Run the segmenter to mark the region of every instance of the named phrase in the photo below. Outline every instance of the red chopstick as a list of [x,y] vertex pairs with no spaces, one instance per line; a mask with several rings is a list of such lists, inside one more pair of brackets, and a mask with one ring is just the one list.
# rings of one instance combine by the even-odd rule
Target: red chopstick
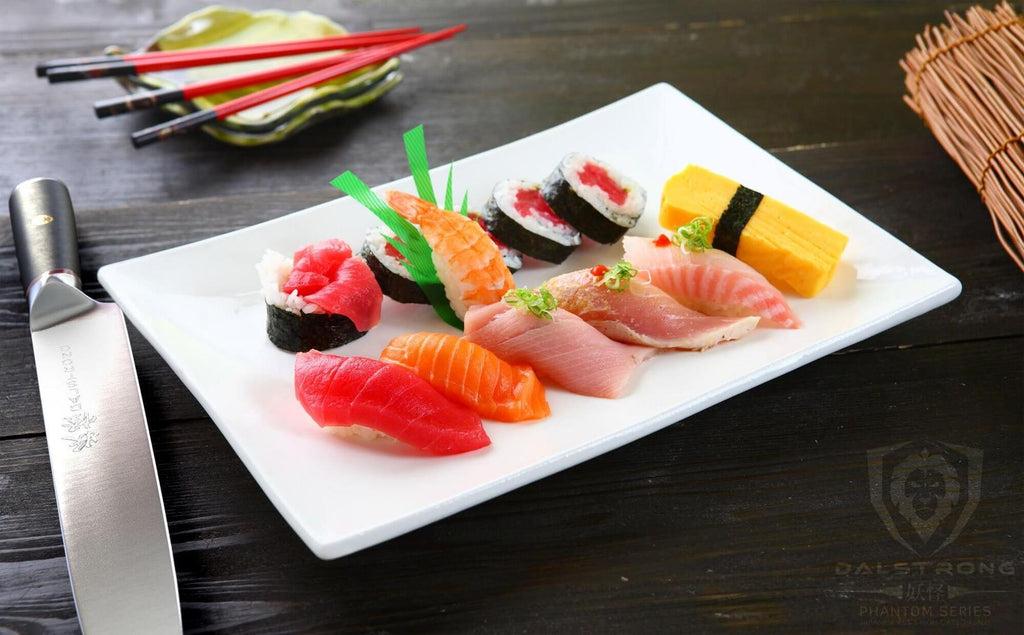
[[420,28],[407,28],[378,32],[371,32],[292,41],[252,45],[138,53],[102,58],[88,58],[96,61],[72,65],[56,65],[67,60],[56,60],[48,63],[44,71],[49,82],[60,82],[105,77],[132,75],[158,71],[320,52],[350,48],[366,47],[406,41],[419,34]]
[[306,61],[225,78],[216,78],[186,85],[180,88],[169,88],[142,92],[131,95],[98,101],[93,104],[95,115],[100,118],[155,107],[159,105],[184,101],[286,78],[299,76],[350,60],[355,60],[367,55],[374,55],[375,47]]
[[345,60],[337,64],[291,80],[182,117],[132,133],[131,137],[134,147],[140,147],[175,135],[184,134],[209,123],[216,121],[266,102],[327,81],[425,45],[449,38],[466,29],[465,25],[458,25],[432,33],[417,36],[404,42],[376,47],[356,55],[347,55]]

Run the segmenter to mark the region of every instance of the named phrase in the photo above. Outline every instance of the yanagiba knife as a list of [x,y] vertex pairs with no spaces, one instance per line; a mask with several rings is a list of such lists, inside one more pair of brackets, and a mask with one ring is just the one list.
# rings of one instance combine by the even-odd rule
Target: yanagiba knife
[[29,303],[29,318],[51,468],[73,594],[82,631],[87,634],[180,633],[182,629],[175,574],[165,516],[146,421],[123,315],[115,304],[95,302],[80,291],[79,262],[74,214],[67,188],[59,180],[35,179],[17,185],[9,201],[16,255]]

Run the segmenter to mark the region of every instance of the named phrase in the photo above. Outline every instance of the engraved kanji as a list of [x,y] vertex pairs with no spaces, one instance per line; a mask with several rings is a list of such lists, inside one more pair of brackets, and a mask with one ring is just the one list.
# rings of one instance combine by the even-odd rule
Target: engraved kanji
[[86,431],[76,437],[62,437],[63,440],[69,442],[69,446],[73,452],[79,452],[85,449],[93,447],[98,442],[99,434],[94,431]]
[[71,416],[64,417],[65,423],[61,425],[66,431],[72,433],[90,429],[92,424],[96,422],[97,417],[86,412],[82,412]]

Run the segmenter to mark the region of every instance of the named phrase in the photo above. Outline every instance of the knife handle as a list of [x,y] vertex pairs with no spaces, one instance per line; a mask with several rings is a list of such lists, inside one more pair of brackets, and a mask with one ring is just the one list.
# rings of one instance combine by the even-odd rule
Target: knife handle
[[69,192],[65,184],[58,180],[47,178],[35,178],[21,183],[14,188],[9,203],[15,251],[19,266],[22,285],[31,298],[33,286],[48,275],[58,276],[80,288],[80,264],[77,245],[77,234],[74,212]]

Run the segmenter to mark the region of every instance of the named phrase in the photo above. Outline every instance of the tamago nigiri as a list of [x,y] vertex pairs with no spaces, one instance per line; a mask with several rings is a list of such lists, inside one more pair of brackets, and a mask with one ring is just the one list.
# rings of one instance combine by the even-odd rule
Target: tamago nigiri
[[420,332],[398,336],[387,345],[380,356],[380,360],[404,367],[426,380],[447,398],[472,409],[485,418],[511,422],[543,418],[550,414],[543,386],[532,369],[528,365],[507,363],[488,350],[463,338],[448,334]]
[[679,228],[672,239],[662,235],[655,239],[632,236],[623,237],[624,259],[649,272],[652,284],[666,292],[680,303],[708,315],[731,316],[759,316],[763,322],[786,328],[798,328],[801,324],[781,293],[754,269],[724,251],[713,249],[706,238],[712,225],[709,219],[699,217]]

